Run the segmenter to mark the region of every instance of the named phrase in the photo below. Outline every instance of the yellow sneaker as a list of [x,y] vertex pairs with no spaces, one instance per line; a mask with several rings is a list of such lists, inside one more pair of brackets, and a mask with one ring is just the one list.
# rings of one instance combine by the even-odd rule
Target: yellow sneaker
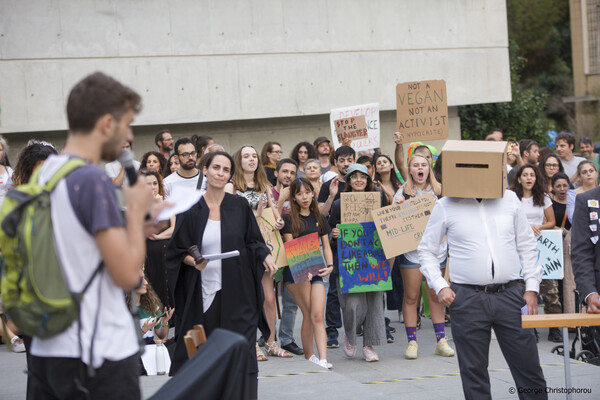
[[410,340],[408,344],[405,354],[405,358],[408,359],[417,359],[418,355],[418,345],[417,341],[413,340]]
[[446,338],[441,338],[437,343],[435,351],[435,354],[445,357],[451,357],[455,355],[455,351],[448,345],[447,340]]

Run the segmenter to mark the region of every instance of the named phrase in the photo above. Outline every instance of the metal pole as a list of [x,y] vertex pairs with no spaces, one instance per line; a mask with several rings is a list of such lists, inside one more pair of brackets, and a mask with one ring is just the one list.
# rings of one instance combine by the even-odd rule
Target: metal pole
[[572,400],[572,394],[568,391],[571,386],[570,358],[569,338],[568,331],[568,327],[562,327],[563,333],[563,346],[564,360],[565,382],[565,387],[567,391],[566,396],[566,400]]

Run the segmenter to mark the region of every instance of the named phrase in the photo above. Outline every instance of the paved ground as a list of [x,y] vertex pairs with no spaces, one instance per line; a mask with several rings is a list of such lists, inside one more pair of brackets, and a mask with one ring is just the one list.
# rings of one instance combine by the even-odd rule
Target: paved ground
[[[298,355],[288,360],[271,357],[268,361],[259,363],[259,399],[305,399],[313,397],[330,400],[359,398],[368,399],[415,399],[416,395],[419,400],[463,398],[456,357],[444,358],[434,355],[435,340],[431,321],[424,318],[422,330],[418,331],[419,356],[417,360],[404,360],[406,341],[403,324],[399,323],[395,312],[387,312],[397,330],[395,343],[375,348],[381,358],[379,362],[365,363],[359,350],[354,359],[346,359],[341,348],[328,350],[328,359],[334,366],[333,371],[326,371]],[[24,399],[25,395],[25,355],[8,352],[4,345],[0,349],[0,400]],[[497,343],[493,339],[490,351],[490,374],[493,399],[513,399],[517,396],[511,392],[514,383]],[[563,358],[549,352],[556,344],[546,341],[547,329],[542,329],[538,349],[543,369],[549,388],[564,388]],[[574,399],[600,399],[600,367],[572,361],[571,368],[574,388],[591,389],[591,394],[573,394]],[[141,377],[140,383],[145,398],[149,398],[169,377]],[[565,394],[550,394],[550,399],[565,399]],[[300,314],[296,326],[297,333],[300,326]],[[299,342],[299,332],[296,336]]]

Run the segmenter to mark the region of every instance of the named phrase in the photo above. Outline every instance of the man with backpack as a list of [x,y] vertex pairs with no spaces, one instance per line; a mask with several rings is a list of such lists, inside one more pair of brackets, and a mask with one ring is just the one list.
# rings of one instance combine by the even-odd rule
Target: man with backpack
[[77,159],[85,161],[57,182],[50,194],[51,217],[54,246],[66,283],[72,293],[83,293],[79,305],[79,315],[65,330],[49,337],[34,337],[31,344],[27,399],[140,398],[137,358],[139,347],[135,323],[124,301],[124,290],[132,290],[140,281],[140,271],[145,255],[144,220],[154,207],[152,193],[141,177],[135,185],[124,189],[126,211],[123,217],[112,181],[97,164],[101,161],[115,161],[125,140],[132,140],[131,124],[135,115],[141,108],[140,95],[103,73],[95,73],[81,80],[71,91],[67,104],[69,131],[67,141],[62,154],[48,159],[37,176],[39,184],[45,184],[70,160]]

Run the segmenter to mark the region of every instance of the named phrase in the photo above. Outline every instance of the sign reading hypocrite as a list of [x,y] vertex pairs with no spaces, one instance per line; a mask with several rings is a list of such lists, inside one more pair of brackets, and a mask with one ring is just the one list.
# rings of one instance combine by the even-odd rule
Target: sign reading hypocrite
[[391,266],[384,253],[373,221],[364,223],[357,223],[339,224],[340,236],[337,240],[339,265],[339,285],[341,293],[354,293],[392,290]]
[[401,83],[397,84],[396,89],[397,115],[397,131],[403,134],[403,143],[418,141],[438,140],[447,138],[449,134],[447,98],[446,84],[444,79]]

